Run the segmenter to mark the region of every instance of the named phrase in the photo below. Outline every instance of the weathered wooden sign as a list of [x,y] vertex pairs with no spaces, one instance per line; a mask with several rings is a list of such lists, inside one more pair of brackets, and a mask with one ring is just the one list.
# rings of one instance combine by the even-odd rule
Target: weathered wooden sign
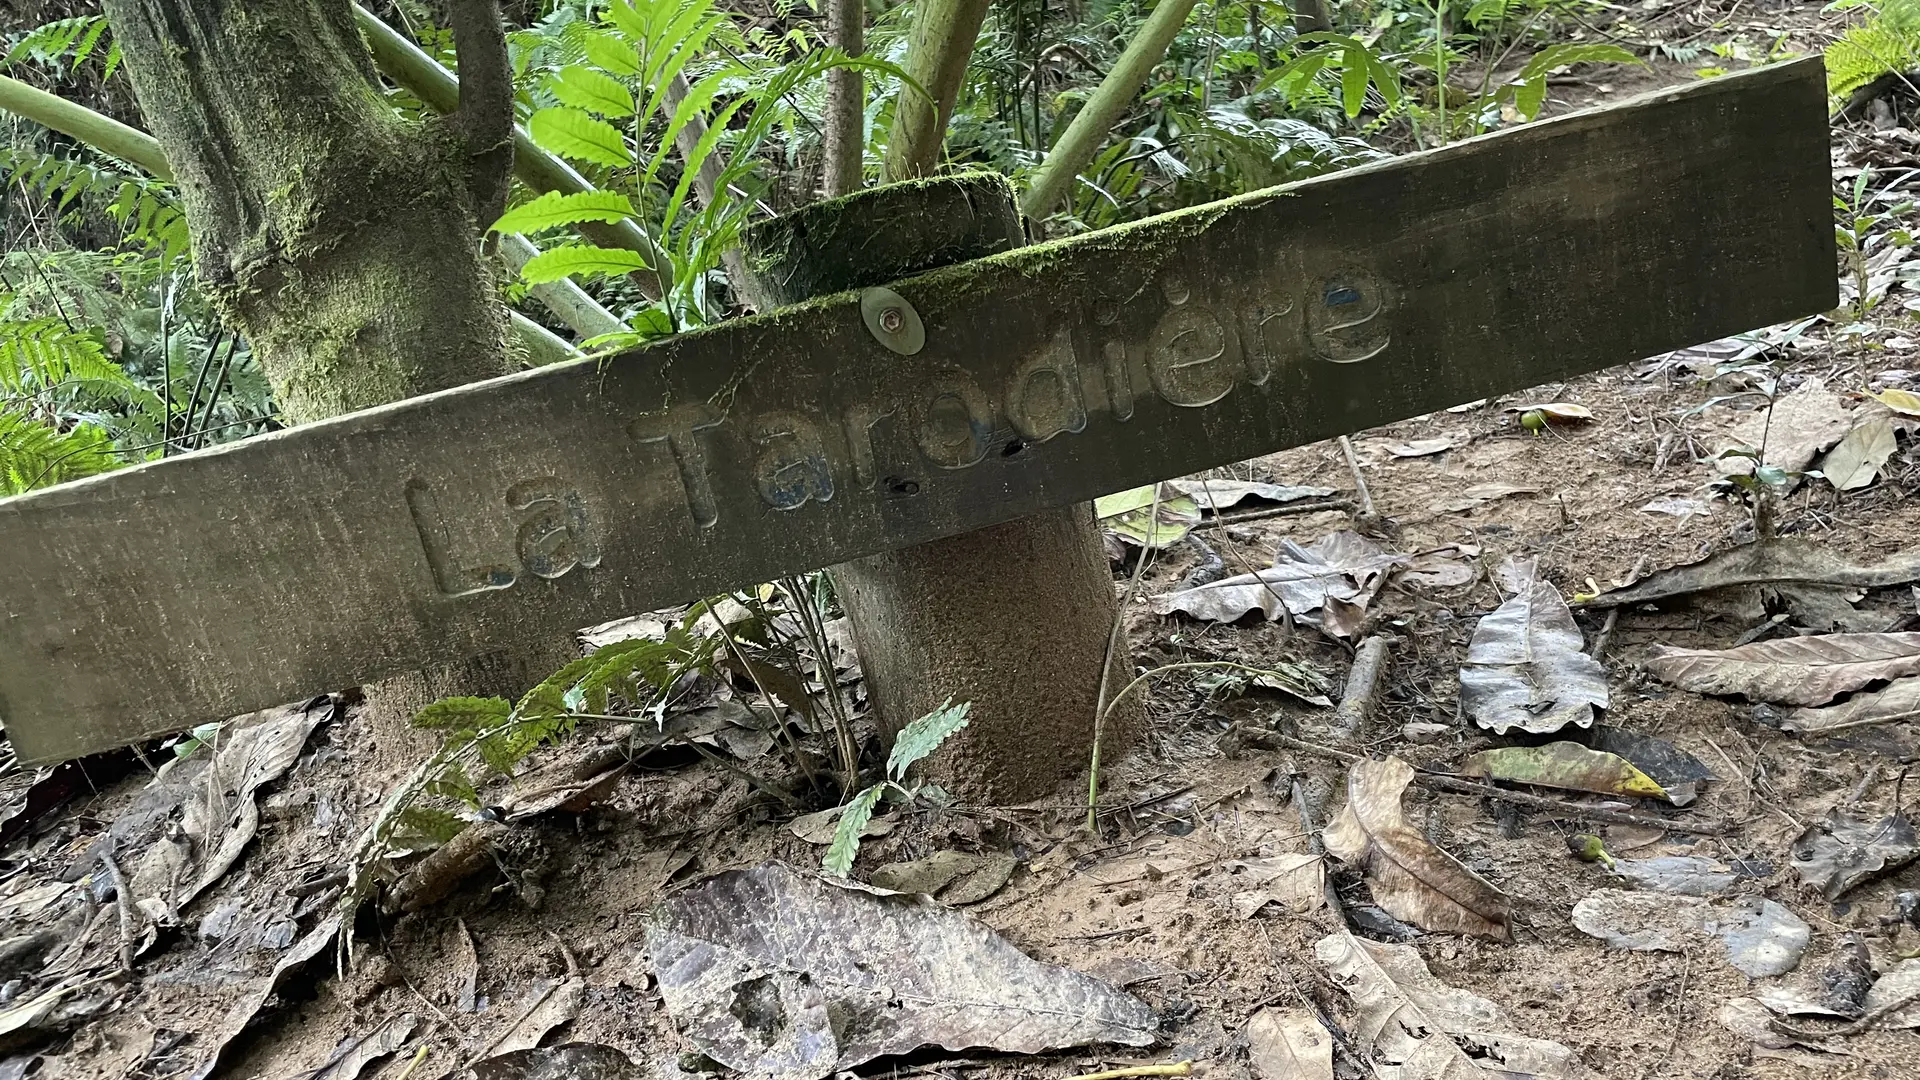
[[1731,76],[1425,153],[960,266],[892,285],[907,309],[869,311],[884,329],[918,317],[925,343],[909,354],[882,344],[851,293],[669,340],[618,357],[510,376],[0,502],[0,717],[23,761],[60,759],[297,697],[941,536],[1827,309],[1836,304],[1823,73],[1816,60]]

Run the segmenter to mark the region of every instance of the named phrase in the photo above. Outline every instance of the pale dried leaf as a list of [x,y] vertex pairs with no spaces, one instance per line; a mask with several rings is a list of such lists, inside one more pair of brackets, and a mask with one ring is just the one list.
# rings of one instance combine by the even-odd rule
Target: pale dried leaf
[[184,792],[179,823],[182,842],[164,841],[151,847],[133,872],[129,887],[137,901],[156,901],[155,907],[176,913],[228,871],[258,830],[260,815],[254,796],[259,787],[280,777],[294,764],[309,734],[330,714],[328,708],[307,709],[302,705],[265,710],[229,722],[221,731],[205,763],[197,770],[183,770],[192,780]]
[[1580,605],[1600,608],[1635,605],[1703,591],[1743,585],[1800,583],[1832,586],[1877,587],[1920,580],[1920,551],[1902,553],[1872,567],[1848,563],[1828,546],[1793,538],[1757,542],[1726,550],[1699,561],[1652,572],[1626,587],[1603,592]]
[[[1892,1029],[1920,1028],[1920,977],[1920,958],[1908,958],[1900,961],[1880,976],[1868,991],[1862,1004],[1863,1013],[1876,1014],[1884,1009],[1893,1008],[1881,1019],[1880,1026]],[[1907,1004],[1896,1006],[1900,1001]]]
[[1201,619],[1232,622],[1256,610],[1269,619],[1278,618],[1284,609],[1298,622],[1319,626],[1333,636],[1349,636],[1358,629],[1367,605],[1383,585],[1388,571],[1410,560],[1405,554],[1387,552],[1352,531],[1339,531],[1303,547],[1289,539],[1284,541],[1271,568],[1152,598],[1152,608],[1158,615],[1179,612]]
[[1504,734],[1517,727],[1527,732],[1550,733],[1569,725],[1591,727],[1596,718],[1594,709],[1607,707],[1609,698],[1604,667],[1583,651],[1583,638],[1564,599],[1551,583],[1535,578],[1531,559],[1503,568],[1515,582],[1523,585],[1510,600],[1478,622],[1472,637],[1465,663],[1460,671],[1460,700],[1463,710],[1482,727]]
[[664,900],[647,942],[666,1008],[697,1047],[726,1066],[768,1080],[815,1080],[879,1057],[933,1044],[952,1051],[979,1047],[1028,1054],[1097,1042],[1144,1046],[1155,1041],[1159,1021],[1144,1003],[1084,974],[1032,960],[975,919],[922,898],[835,884],[775,862],[715,876]]
[[1233,894],[1228,900],[1242,918],[1251,918],[1267,907],[1277,905],[1294,914],[1302,914],[1324,903],[1325,866],[1321,857],[1306,853],[1287,853],[1276,856],[1238,860],[1228,865],[1232,872],[1231,887],[1242,890]]
[[1454,443],[1449,439],[1443,437],[1411,441],[1407,443],[1389,444],[1386,448],[1390,455],[1400,458],[1415,458],[1429,456],[1443,452],[1452,448]]
[[1431,974],[1415,947],[1363,940],[1346,933],[1323,937],[1315,946],[1316,956],[1331,970],[1337,984],[1352,997],[1357,1014],[1350,1031],[1354,1041],[1369,1049],[1376,1076],[1384,1080],[1464,1080],[1493,1077],[1511,1080],[1564,1080],[1587,1075],[1577,1055],[1565,1045],[1516,1033],[1497,1004],[1469,991],[1445,985]]
[[1879,691],[1854,693],[1841,703],[1829,706],[1800,708],[1787,715],[1780,724],[1783,730],[1812,735],[1910,719],[1920,718],[1920,677],[1906,677],[1895,680]]
[[1249,1064],[1255,1077],[1265,1080],[1333,1080],[1331,1035],[1316,1017],[1308,1010],[1263,1008],[1248,1019],[1244,1030],[1249,1052]]
[[1721,895],[1732,889],[1738,877],[1722,864],[1700,856],[1659,856],[1645,859],[1616,859],[1611,868],[1615,873],[1651,890],[1699,897]]
[[1548,422],[1566,424],[1581,423],[1593,420],[1593,415],[1588,407],[1573,403],[1556,402],[1517,406],[1516,410],[1522,413],[1531,412],[1539,412]]
[[1769,899],[1751,898],[1732,905],[1716,904],[1700,897],[1666,893],[1596,889],[1571,909],[1574,927],[1615,947],[1635,951],[1686,952],[1690,945],[1716,938],[1725,949],[1727,963],[1754,978],[1781,975],[1797,966],[1810,940],[1811,927],[1791,911]]
[[1430,842],[1405,817],[1401,797],[1413,778],[1413,767],[1395,756],[1379,761],[1360,761],[1349,767],[1347,804],[1323,835],[1328,854],[1364,869],[1378,905],[1393,917],[1431,931],[1475,934],[1509,941],[1509,901],[1506,895]]
[[1685,521],[1693,516],[1709,515],[1712,507],[1706,500],[1676,496],[1660,496],[1639,507],[1642,512],[1666,514]]
[[310,1075],[309,1080],[356,1080],[371,1065],[403,1047],[418,1025],[418,1019],[413,1013],[401,1013],[389,1017],[371,1033],[353,1040],[339,1048],[325,1066]]
[[1920,417],[1920,395],[1907,390],[1892,388],[1870,396],[1894,412],[1908,417]]
[[538,991],[531,1005],[490,1048],[495,1053],[504,1053],[537,1047],[550,1031],[575,1019],[585,1001],[587,985],[583,976],[571,975]]
[[[1812,380],[1775,401],[1769,410],[1759,410],[1743,418],[1729,431],[1729,440],[1721,450],[1746,449],[1758,451],[1764,447],[1764,463],[1792,473],[1805,472],[1817,455],[1843,438],[1853,423],[1845,400],[1816,380]],[[1746,456],[1718,457],[1714,464],[1723,475],[1751,474],[1755,460]]]
[[1724,1001],[1717,1013],[1717,1020],[1730,1032],[1754,1043],[1754,1058],[1768,1057],[1787,1061],[1803,1067],[1818,1068],[1835,1063],[1837,1059],[1806,1052],[1802,1047],[1830,1055],[1844,1052],[1837,1047],[1826,1043],[1796,1040],[1773,1028],[1768,1010],[1760,1001],[1750,997],[1736,997]]
[[1651,674],[1682,689],[1701,694],[1743,696],[1750,700],[1801,706],[1823,705],[1840,694],[1863,688],[1873,682],[1920,674],[1920,633],[1888,633],[1880,634],[1841,634],[1762,641],[1721,651],[1654,646],[1643,663]]
[[1881,468],[1896,449],[1891,413],[1877,410],[1875,414],[1861,419],[1821,461],[1819,470],[1838,491],[1850,491],[1866,487],[1877,477]]
[[985,900],[1006,885],[1018,863],[1011,854],[1000,852],[976,854],[944,849],[922,859],[882,866],[869,875],[869,882],[876,887],[894,891],[932,896],[950,906],[961,906]]
[[1231,508],[1250,498],[1282,504],[1308,498],[1326,497],[1334,494],[1336,489],[1324,487],[1283,485],[1250,481],[1211,479],[1169,481],[1167,485],[1177,492],[1193,499],[1201,509],[1217,512]]
[[1837,807],[1829,811],[1825,820],[1809,826],[1791,843],[1791,860],[1803,883],[1820,890],[1830,900],[1836,900],[1849,889],[1882,872],[1898,868],[1920,857],[1920,847],[1912,824],[1901,810],[1882,817],[1855,814]]
[[1477,568],[1472,560],[1478,557],[1481,548],[1474,545],[1447,545],[1415,554],[1399,573],[1397,580],[1401,585],[1415,585],[1430,588],[1455,588],[1472,582],[1477,577]]

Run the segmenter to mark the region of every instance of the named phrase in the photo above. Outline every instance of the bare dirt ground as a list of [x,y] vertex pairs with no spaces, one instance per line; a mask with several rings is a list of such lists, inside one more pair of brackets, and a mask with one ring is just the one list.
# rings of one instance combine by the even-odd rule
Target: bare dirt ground
[[[1203,669],[1174,670],[1150,685],[1150,728],[1133,754],[1106,772],[1098,834],[1084,831],[1084,783],[1030,806],[914,806],[862,848],[854,877],[943,850],[1012,854],[1018,865],[1004,886],[966,909],[1032,956],[1095,974],[1145,999],[1163,1021],[1157,1048],[1029,1056],[923,1053],[864,1066],[862,1075],[1059,1078],[1110,1066],[1191,1060],[1208,1077],[1252,1076],[1244,1025],[1262,1007],[1305,1008],[1350,1033],[1356,1005],[1314,951],[1342,917],[1311,899],[1248,904],[1250,861],[1310,850],[1311,835],[1343,801],[1345,764],[1265,737],[1273,734],[1442,770],[1501,742],[1461,715],[1458,672],[1477,621],[1508,598],[1496,570],[1508,557],[1531,558],[1564,595],[1587,594],[1753,540],[1753,514],[1706,460],[1768,403],[1752,388],[1776,373],[1782,395],[1818,382],[1855,410],[1868,390],[1920,390],[1920,289],[1904,283],[1897,255],[1878,268],[1879,305],[1849,334],[1834,318],[1728,375],[1701,354],[1678,354],[1353,436],[1353,448],[1377,515],[1359,524],[1387,549],[1415,553],[1454,547],[1471,579],[1442,587],[1396,580],[1368,605],[1365,630],[1395,639],[1375,712],[1354,739],[1328,734],[1328,711],[1255,686],[1237,694]],[[395,781],[354,704],[319,701],[290,770],[258,791],[259,830],[230,867],[149,936],[113,887],[167,845],[185,844],[177,813],[189,756],[161,784],[137,762],[95,760],[64,807],[27,816],[7,845],[0,891],[0,1077],[445,1076],[520,1040],[605,1043],[668,1080],[710,1069],[665,1014],[644,937],[654,904],[710,874],[774,859],[814,867],[823,851],[788,828],[793,815],[729,768],[695,757],[645,757],[579,814],[557,809],[512,823],[490,864],[438,904],[399,917],[362,913],[354,970],[336,974],[329,934],[349,850]],[[1564,1043],[1598,1077],[1912,1077],[1920,1031],[1884,1026],[1832,1040],[1833,1052],[1761,1047],[1720,1020],[1725,1002],[1824,976],[1859,937],[1880,971],[1920,949],[1910,910],[1920,864],[1881,876],[1831,901],[1803,885],[1790,860],[1791,840],[1838,805],[1881,816],[1914,799],[1901,782],[1920,751],[1914,721],[1890,722],[1811,740],[1783,732],[1767,708],[1684,692],[1649,677],[1640,662],[1654,644],[1713,648],[1833,629],[1759,591],[1661,610],[1624,609],[1606,642],[1610,726],[1671,741],[1715,772],[1694,804],[1675,811],[1646,800],[1544,794],[1690,824],[1728,823],[1719,837],[1620,825],[1413,787],[1407,816],[1427,838],[1513,898],[1513,943],[1431,932],[1411,939],[1436,979],[1491,999],[1520,1034]],[[1811,925],[1811,943],[1793,973],[1756,979],[1733,969],[1715,943],[1647,953],[1613,948],[1572,925],[1574,904],[1623,880],[1570,854],[1568,836],[1593,832],[1621,859],[1696,854],[1739,869],[1735,897],[1772,899]],[[1126,614],[1139,667],[1220,661],[1312,667],[1339,693],[1353,649],[1310,626],[1154,615],[1150,603],[1204,560],[1184,543],[1155,555]],[[1810,477],[1777,503],[1774,530],[1865,566],[1914,550],[1920,526],[1920,441],[1904,419],[1897,448],[1870,485],[1845,493]],[[1270,516],[1196,531],[1232,574],[1269,565],[1278,546],[1357,527],[1352,513]],[[1906,102],[1891,127],[1837,130],[1834,155],[1844,189],[1864,164],[1892,178],[1920,147]],[[1220,477],[1355,490],[1342,449],[1329,442],[1219,470]],[[1841,629],[1904,631],[1920,623],[1915,590],[1905,584],[1863,591]],[[1360,874],[1334,866],[1335,891],[1364,936],[1392,939]],[[1518,407],[1547,401],[1585,405],[1593,419],[1528,431]],[[535,762],[552,771],[614,744],[597,732]],[[1802,25],[1789,40],[1818,48],[1811,5],[1752,15]],[[1348,1032],[1334,1058],[1336,1076],[1363,1076],[1365,1041]],[[1715,7],[1661,8],[1670,25],[1711,25]],[[7,779],[18,800],[59,785],[17,768]],[[738,763],[777,782],[787,767],[776,753]],[[320,1074],[341,1050],[377,1034],[386,1053],[349,1054]],[[1579,612],[1589,646],[1606,616]],[[1438,725],[1411,742],[1405,724]]]

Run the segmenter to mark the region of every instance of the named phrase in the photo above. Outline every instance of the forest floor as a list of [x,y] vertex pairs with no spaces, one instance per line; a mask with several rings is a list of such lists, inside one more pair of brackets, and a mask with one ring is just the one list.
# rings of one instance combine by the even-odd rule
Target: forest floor
[[[1198,1075],[1276,1080],[1274,1028],[1249,1021],[1268,1009],[1333,1031],[1332,1076],[1359,1077],[1380,1018],[1322,958],[1350,920],[1360,938],[1408,944],[1431,975],[1398,991],[1436,1010],[1448,986],[1479,995],[1476,1045],[1527,1075],[1515,1036],[1564,1045],[1597,1077],[1909,1077],[1920,1052],[1920,1005],[1892,1010],[1856,1034],[1842,1020],[1768,1013],[1758,1002],[1794,989],[1856,1014],[1871,974],[1920,964],[1920,863],[1872,876],[1831,900],[1807,884],[1794,853],[1836,811],[1885,826],[1870,839],[1895,864],[1915,846],[1899,815],[1907,769],[1920,755],[1920,719],[1882,720],[1816,736],[1782,730],[1786,709],[1688,692],[1652,677],[1644,662],[1656,645],[1711,649],[1839,631],[1886,633],[1920,629],[1920,588],[1767,582],[1679,593],[1660,605],[1574,609],[1584,643],[1605,665],[1604,727],[1652,739],[1662,773],[1691,762],[1710,774],[1691,803],[1524,788],[1568,805],[1545,810],[1415,785],[1404,801],[1413,832],[1510,897],[1512,942],[1411,928],[1382,912],[1375,882],[1338,862],[1327,864],[1339,910],[1328,907],[1311,843],[1347,790],[1347,763],[1323,751],[1398,757],[1421,769],[1455,773],[1471,754],[1504,744],[1462,713],[1459,673],[1479,620],[1512,599],[1508,560],[1536,560],[1540,578],[1573,600],[1753,543],[1752,507],[1710,460],[1773,413],[1767,460],[1833,469],[1827,449],[1870,423],[1891,429],[1895,448],[1855,491],[1807,476],[1774,502],[1772,530],[1833,566],[1886,567],[1920,546],[1920,421],[1867,396],[1920,387],[1920,256],[1887,244],[1872,267],[1865,316],[1765,332],[1353,435],[1351,449],[1375,512],[1278,513],[1207,524],[1155,554],[1132,585],[1137,548],[1122,546],[1114,571],[1139,667],[1210,661],[1317,674],[1335,700],[1362,637],[1393,639],[1369,719],[1348,736],[1324,709],[1217,669],[1181,669],[1152,681],[1148,727],[1132,754],[1105,771],[1099,832],[1085,831],[1085,781],[1031,805],[898,808],[860,850],[854,878],[954,851],[972,874],[942,894],[1031,957],[1090,974],[1142,998],[1161,1021],[1157,1045],[1020,1055],[925,1051],[860,1067],[861,1075],[1058,1079],[1104,1068],[1191,1061]],[[646,946],[651,909],[716,874],[773,861],[815,868],[824,850],[740,772],[784,783],[791,762],[749,737],[716,744],[738,760],[656,754],[606,773],[574,766],[606,761],[615,736],[592,732],[549,754],[488,800],[518,807],[479,871],[419,913],[361,917],[355,966],[338,976],[331,943],[348,852],[397,779],[353,703],[323,699],[230,724],[222,745],[174,761],[159,779],[124,756],[51,771],[13,770],[0,903],[0,1077],[371,1076],[691,1076],[711,1067],[668,1015]],[[1362,621],[1338,638],[1308,619],[1213,621],[1156,613],[1154,604],[1215,555],[1230,575],[1270,566],[1286,540],[1305,546],[1349,530],[1419,563],[1353,578]],[[1672,931],[1663,950],[1621,949],[1575,926],[1575,904],[1635,886],[1605,862],[1574,857],[1589,833],[1621,864],[1686,857],[1722,890],[1709,899],[1640,886],[1644,920]],[[1837,185],[1847,195],[1864,166],[1878,207],[1893,213],[1920,157],[1920,103],[1901,101],[1895,114],[1834,131]],[[1741,4],[1641,6],[1706,41],[1769,42],[1768,22],[1803,24],[1785,39],[1805,52],[1825,44],[1811,5],[1724,18]],[[1326,486],[1360,502],[1343,448],[1325,442],[1216,471],[1209,479]],[[1716,932],[1682,924],[1703,906],[1760,934],[1774,954],[1805,951],[1783,974],[1745,974]],[[640,1063],[631,1073],[530,1063],[508,1051],[560,1043],[603,1043]],[[137,879],[186,849],[161,895],[183,898],[176,910],[131,910],[114,878]],[[255,730],[252,778],[215,793],[216,761]],[[1526,405],[1582,405],[1591,419],[1522,426]],[[713,683],[694,702],[710,709],[758,696]],[[1590,77],[1565,89],[1569,106],[1613,95]],[[850,656],[836,655],[837,682],[854,688]],[[1600,821],[1609,810],[1654,824]]]

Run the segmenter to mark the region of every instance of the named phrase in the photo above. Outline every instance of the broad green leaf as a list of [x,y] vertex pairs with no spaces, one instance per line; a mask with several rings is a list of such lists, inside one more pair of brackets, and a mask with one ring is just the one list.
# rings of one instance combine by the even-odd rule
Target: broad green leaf
[[559,107],[538,110],[529,118],[528,129],[532,140],[544,149],[561,156],[611,167],[627,167],[632,165],[632,157],[620,132],[611,125],[577,108]]
[[1537,746],[1513,746],[1484,751],[1470,756],[1461,768],[1461,774],[1518,783],[1603,794],[1639,796],[1670,800],[1668,792],[1656,781],[1622,757],[1564,740]]
[[550,82],[549,88],[561,103],[612,119],[624,119],[633,116],[635,104],[632,94],[618,79],[586,65],[573,65],[559,71]]
[[888,760],[888,774],[897,781],[903,779],[911,766],[933,752],[951,735],[967,725],[970,703],[953,704],[950,697],[939,708],[909,723],[897,735]]
[[1193,497],[1170,491],[1161,493],[1157,517],[1153,511],[1155,486],[1151,484],[1096,499],[1095,511],[1103,526],[1136,545],[1156,549],[1163,549],[1182,540],[1201,519],[1200,507]]
[[615,275],[648,269],[648,265],[639,253],[625,249],[606,248],[590,245],[565,245],[545,251],[528,262],[522,269],[522,279],[529,284],[542,284],[575,275],[592,276]]
[[1640,64],[1641,60],[1631,52],[1617,45],[1600,43],[1563,43],[1548,47],[1536,54],[1522,70],[1521,78],[1545,75],[1555,69],[1579,63],[1617,63]]
[[1524,120],[1533,120],[1543,107],[1547,86],[1546,76],[1542,74],[1514,82],[1514,111]]
[[626,195],[617,191],[591,190],[573,193],[548,192],[509,210],[490,227],[492,231],[524,234],[538,232],[551,227],[594,221],[612,223],[636,216]]
[[1354,52],[1348,51],[1342,73],[1342,91],[1344,111],[1349,118],[1357,117],[1364,106],[1366,89],[1369,81],[1370,72],[1363,57],[1357,57]]
[[829,873],[841,877],[847,876],[857,856],[864,830],[886,785],[877,783],[858,793],[847,805],[840,816],[832,841],[822,861],[823,868]]
[[596,31],[584,36],[582,43],[585,55],[590,62],[607,72],[619,76],[633,76],[638,74],[640,67],[638,55],[634,47],[610,31]]
[[504,698],[450,697],[433,702],[419,712],[413,722],[415,727],[431,730],[455,731],[465,729],[480,729],[498,725],[507,721],[512,713],[512,704]]

